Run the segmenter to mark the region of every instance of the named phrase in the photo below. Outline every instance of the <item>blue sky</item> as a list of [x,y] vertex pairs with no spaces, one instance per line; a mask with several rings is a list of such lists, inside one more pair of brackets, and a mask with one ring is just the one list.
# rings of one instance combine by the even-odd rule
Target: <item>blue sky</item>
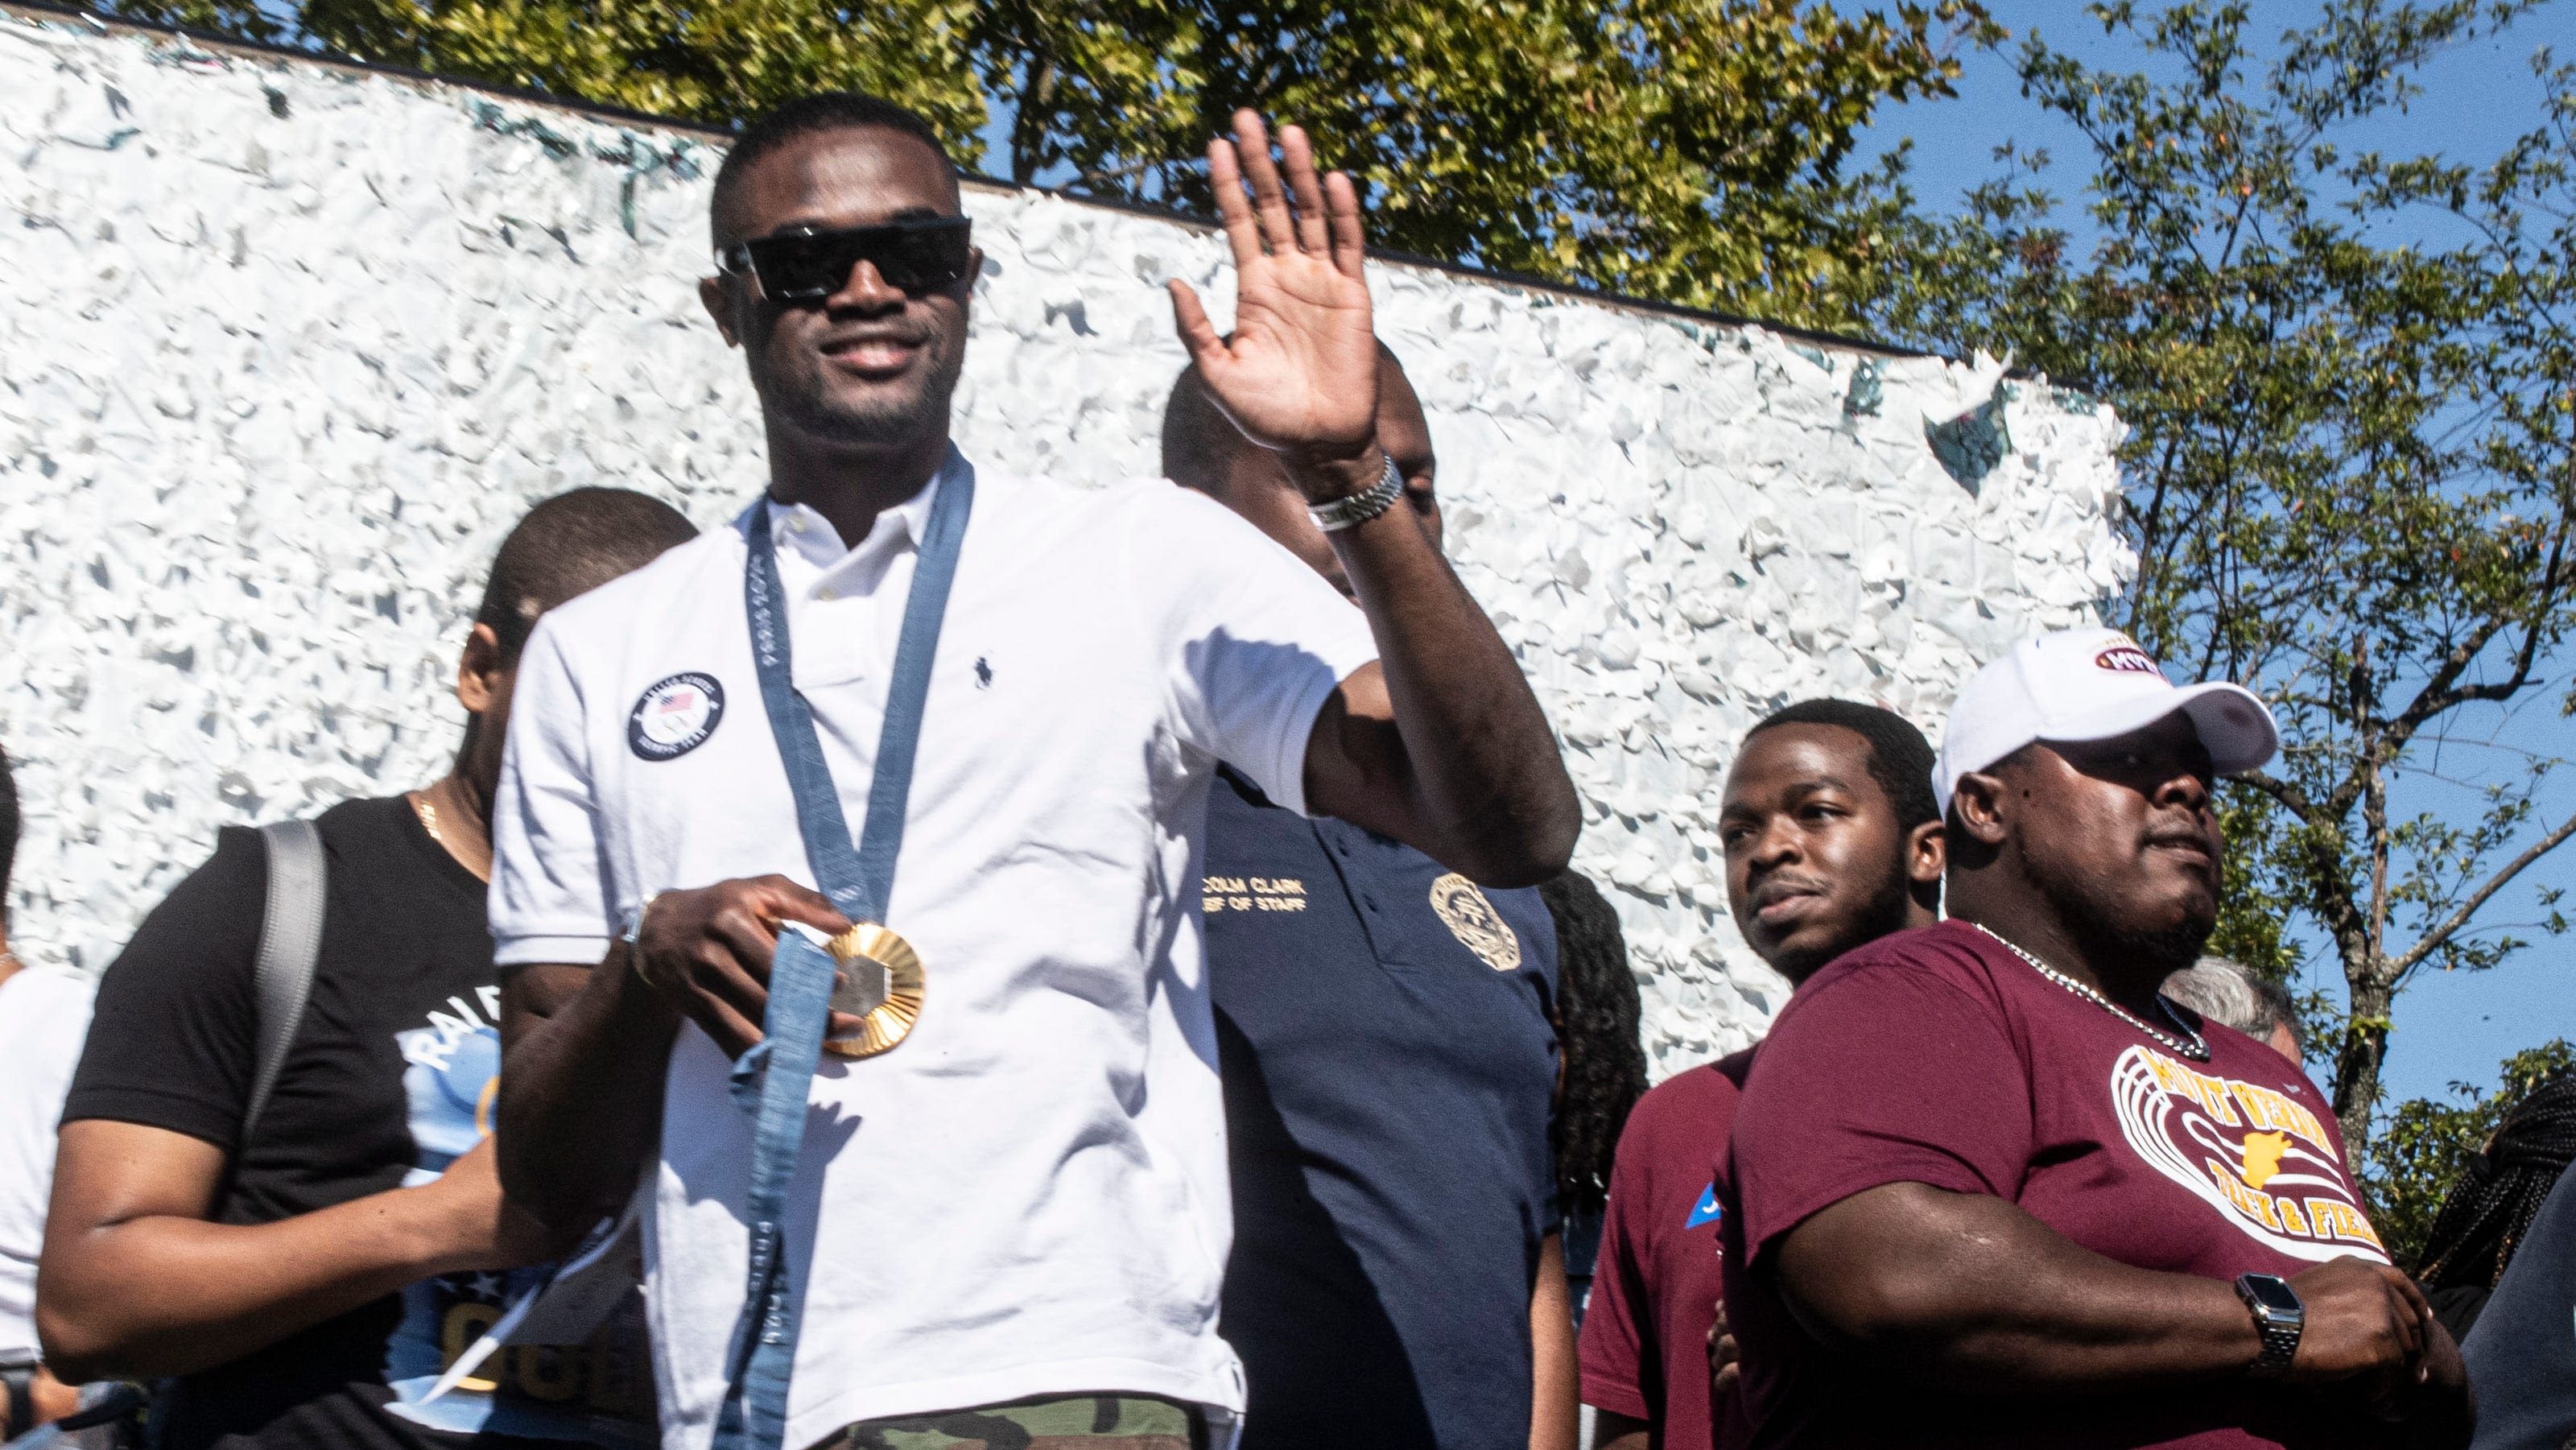
[[[2537,943],[2492,973],[2421,977],[2399,1000],[2386,1082],[2396,1096],[2431,1096],[2456,1079],[2491,1086],[2501,1057],[2561,1035],[2576,1039],[2576,936],[2553,939],[2528,931],[2517,934]],[[2450,51],[2424,73],[2426,92],[2407,111],[2343,133],[2347,146],[2391,152],[2439,151],[2462,161],[2487,159],[2540,122],[2543,92],[2528,63],[2542,45],[2576,58],[2576,5],[2561,3],[2523,21],[2503,37]],[[2007,54],[1968,54],[1957,99],[1888,108],[1878,117],[1861,150],[1865,161],[1910,138],[1915,185],[1922,204],[1938,210],[1996,171],[1992,149],[2005,140],[2048,149],[2059,163],[2053,188],[2064,201],[2080,203],[2085,153],[2080,137],[2022,96]],[[2576,757],[2576,725],[2556,709],[2570,661],[2563,659],[2554,684],[2510,718],[2500,711],[2460,722],[2429,774],[2467,780],[2513,768],[2528,755]],[[2139,69],[2143,58],[2124,40],[2108,40],[2071,0],[1987,0],[1993,15],[2019,37],[2035,27],[2048,42],[2099,68]],[[2539,913],[2530,885],[2576,888],[2576,843],[2571,843],[2524,875],[2525,889],[2510,891],[2491,904],[2486,921],[2530,921]],[[2474,791],[2459,784],[2419,778],[2405,797],[2418,809],[2475,808]],[[2261,0],[2253,8],[2272,25],[2297,24],[2309,8]],[[2562,817],[2576,806],[2576,771],[2542,800]],[[2314,951],[2311,985],[2341,991],[2340,974]]]

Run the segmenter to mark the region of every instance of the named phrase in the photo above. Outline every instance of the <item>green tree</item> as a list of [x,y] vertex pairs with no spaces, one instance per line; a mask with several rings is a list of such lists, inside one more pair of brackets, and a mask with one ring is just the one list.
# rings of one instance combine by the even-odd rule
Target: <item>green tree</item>
[[[2155,74],[2094,70],[2033,36],[2018,51],[2024,91],[2085,138],[2087,248],[2046,191],[2047,156],[2000,151],[2008,172],[1909,238],[1922,260],[1877,303],[1892,331],[1954,349],[1980,345],[2107,399],[2128,423],[2124,528],[2139,554],[2139,581],[2113,613],[2185,673],[2245,680],[2274,702],[2286,745],[2274,767],[2228,789],[2231,891],[2220,943],[2274,974],[2293,966],[2302,919],[2341,967],[2350,1009],[2331,1036],[2333,1102],[2357,1162],[2368,1138],[2397,995],[2418,971],[2492,968],[2523,944],[2491,921],[2497,894],[2576,829],[2534,818],[2535,792],[2553,761],[2479,751],[2473,712],[2539,694],[2571,621],[2576,353],[2576,76],[2536,61],[2551,100],[2542,126],[2488,165],[2352,152],[2340,140],[2357,123],[2407,107],[2421,66],[2444,48],[2492,34],[2533,6],[2525,0],[2420,4],[2327,0],[2317,24],[2259,52],[2246,4],[2182,3],[2149,15],[2126,3],[2088,6],[2092,20],[2149,53]],[[2566,925],[2545,896],[2543,929]]]
[[1053,59],[1098,38],[1061,22],[1012,19],[986,54],[1012,58],[1019,69],[987,80],[1018,107],[1011,175],[1021,180],[1068,168],[1084,191],[1207,209],[1199,152],[1236,106],[1252,104],[1307,124],[1326,155],[1363,184],[1380,244],[1427,256],[1698,305],[1810,323],[1847,323],[1887,260],[1882,234],[1903,203],[1888,169],[1843,175],[1855,134],[1880,103],[1949,94],[1957,42],[1997,35],[1976,5],[1955,0],[1846,15],[1789,0],[1437,0],[1358,6],[1276,1],[1154,11],[1170,25],[1160,73],[1117,72],[1095,56],[1058,73]]
[[2500,1064],[2498,1089],[2482,1096],[2472,1085],[2453,1081],[2446,1099],[2408,1099],[2389,1111],[2367,1150],[2365,1172],[2373,1189],[2372,1220],[2398,1265],[2418,1266],[2432,1226],[2445,1198],[2512,1108],[2550,1073],[2576,1065],[2576,1051],[2563,1038],[2516,1054]]
[[[255,0],[110,0],[121,12],[266,40],[301,40],[357,57],[727,125],[802,91],[838,85],[882,93],[924,112],[968,161],[1019,182],[1057,181],[1076,193],[1206,211],[1203,147],[1247,103],[1309,127],[1326,157],[1362,182],[1377,244],[1429,257],[1800,323],[1847,326],[1893,262],[1886,238],[1904,212],[1896,166],[1845,173],[1855,136],[1879,104],[1950,93],[1957,45],[1999,36],[1974,0],[1928,0],[1854,11],[1795,0],[1428,0],[1362,6],[1303,0],[1108,0],[1071,6],[1028,0],[717,0],[300,0],[289,9]],[[987,120],[1008,115],[1004,144],[984,155]]]

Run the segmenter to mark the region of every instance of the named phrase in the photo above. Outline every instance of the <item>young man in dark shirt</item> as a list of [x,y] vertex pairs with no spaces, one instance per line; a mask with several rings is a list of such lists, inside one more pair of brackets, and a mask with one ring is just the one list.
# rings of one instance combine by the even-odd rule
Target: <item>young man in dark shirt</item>
[[[1845,952],[1884,935],[1936,921],[1944,842],[1930,783],[1934,753],[1918,729],[1887,709],[1822,698],[1790,706],[1766,718],[1748,734],[1727,777],[1719,824],[1733,918],[1747,943],[1794,986]],[[1741,1409],[1730,1392],[1713,1404],[1706,1345],[1719,1300],[1718,1207],[1710,1163],[1726,1141],[1753,1048],[1679,1074],[1646,1094],[1621,1134],[1594,1291],[1581,1338],[1583,1400],[1596,1408],[1596,1450],[1655,1450],[1741,1443]]]
[[[1244,1361],[1249,1390],[1242,1450],[1352,1444],[1379,1450],[1572,1450],[1575,1434],[1574,1366],[1549,1133],[1558,1055],[1550,1014],[1558,989],[1556,927],[1537,888],[1484,890],[1411,847],[1352,825],[1279,808],[1230,768],[1211,792],[1203,906],[1228,1135],[1236,1234],[1222,1295],[1220,1330]],[[1350,595],[1353,587],[1286,471],[1213,408],[1194,372],[1183,372],[1166,407],[1164,473],[1226,504]],[[1428,421],[1398,362],[1381,347],[1377,438],[1405,481],[1404,507],[1436,545],[1440,529]]]
[[317,818],[328,882],[316,972],[270,1099],[243,1142],[260,1036],[254,976],[269,868],[257,833],[228,827],[213,856],[150,915],[102,979],[92,1029],[67,1102],[40,1282],[39,1322],[50,1360],[74,1378],[176,1376],[156,1413],[163,1450],[212,1445],[382,1450],[516,1439],[652,1442],[649,1382],[633,1327],[613,1324],[588,1347],[508,1349],[452,1394],[417,1404],[458,1352],[479,1338],[544,1249],[536,1223],[503,1200],[488,1132],[497,1061],[498,984],[485,917],[489,817],[520,648],[543,611],[645,563],[695,531],[669,506],[629,491],[591,488],[540,503],[503,543],[458,669],[457,695],[469,718],[453,772],[422,791],[337,805]]
[[1951,713],[1934,782],[1947,807],[1947,920],[1875,941],[1824,968],[1793,996],[1751,1067],[1720,1183],[1725,1296],[1755,1446],[2191,1446],[2196,1450],[2465,1444],[2474,1417],[2459,1354],[2414,1285],[2389,1264],[2348,1175],[2332,1109],[2303,1075],[2268,1047],[2161,998],[2158,985],[2196,955],[2216,919],[2222,842],[2212,794],[2217,775],[2260,768],[2277,748],[2269,711],[2248,691],[2222,682],[2177,689],[2134,641],[2092,628],[2028,639],[1972,679]]

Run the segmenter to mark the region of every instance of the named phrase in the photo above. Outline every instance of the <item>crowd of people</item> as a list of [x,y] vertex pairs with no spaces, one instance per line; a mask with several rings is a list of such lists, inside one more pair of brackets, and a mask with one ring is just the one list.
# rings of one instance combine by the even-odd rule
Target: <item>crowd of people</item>
[[729,526],[702,531],[643,494],[586,487],[536,505],[502,542],[456,668],[466,725],[449,775],[418,789],[222,837],[95,983],[0,954],[0,1438],[143,1437],[167,1450],[438,1450],[566,1443],[699,1450],[1575,1449],[1588,1417],[1593,1450],[1900,1445],[2562,1446],[2576,1430],[2576,1204],[2562,1182],[2576,1090],[2554,1082],[2497,1138],[2411,1278],[2381,1244],[2280,988],[2202,951],[2220,905],[2217,777],[2261,766],[2278,746],[2264,703],[2224,681],[2181,687],[2116,631],[2043,634],[1963,682],[1940,743],[1870,702],[1806,700],[1763,718],[1733,756],[1717,831],[1738,932],[1796,991],[1761,1044],[1647,1087],[1636,991],[1611,905],[1568,865],[1582,813],[1544,716],[1510,651],[1443,560],[1433,437],[1399,359],[1373,335],[1357,194],[1247,112],[1207,158],[1239,282],[1230,335],[1173,283],[1185,367],[1165,408],[1161,481],[1096,492],[978,471],[948,429],[979,254],[937,135],[885,101],[833,93],[789,103],[741,133],[714,182],[705,308],[760,398],[771,481]]

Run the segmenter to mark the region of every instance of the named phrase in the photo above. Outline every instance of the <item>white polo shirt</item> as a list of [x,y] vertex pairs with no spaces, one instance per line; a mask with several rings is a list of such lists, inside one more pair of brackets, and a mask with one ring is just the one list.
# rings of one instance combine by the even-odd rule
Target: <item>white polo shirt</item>
[[[1312,721],[1336,684],[1377,655],[1364,618],[1309,569],[1217,503],[1158,480],[1094,492],[982,472],[934,666],[888,923],[918,946],[927,968],[926,1008],[908,1040],[884,1055],[820,1068],[786,1225],[801,1326],[785,1444],[803,1447],[851,1422],[1086,1390],[1149,1393],[1240,1410],[1242,1374],[1214,1325],[1231,1229],[1222,1112],[1197,906],[1206,795],[1220,757],[1296,808]],[[728,527],[545,615],[524,652],[496,810],[492,921],[500,964],[597,962],[631,910],[652,892],[776,872],[812,885],[780,756],[757,689],[743,603],[744,537]],[[709,1444],[745,1280],[749,1122],[727,1097],[727,1063],[709,1038],[687,1025],[671,1057],[647,1269],[667,1447],[698,1450]],[[845,553],[830,524],[808,509],[771,506],[796,668],[853,832],[863,818],[895,642],[934,483]]]

